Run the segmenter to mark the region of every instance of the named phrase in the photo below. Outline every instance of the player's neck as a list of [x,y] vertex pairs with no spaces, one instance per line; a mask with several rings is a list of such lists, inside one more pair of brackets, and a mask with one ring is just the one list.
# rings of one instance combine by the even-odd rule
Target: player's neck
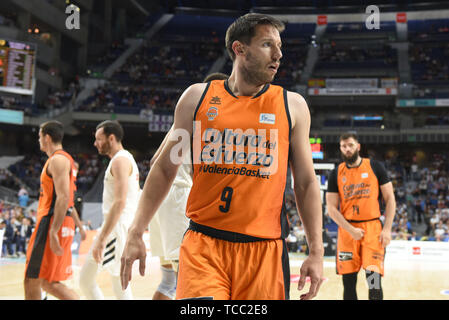
[[63,150],[62,144],[57,144],[53,145],[54,144],[50,145],[46,151],[47,156],[50,157],[57,151],[59,150]]
[[124,149],[122,145],[120,144],[118,144],[114,146],[111,149],[111,150],[108,155],[111,159],[115,156],[116,153]]
[[228,86],[229,88],[235,96],[254,96],[262,90],[265,85],[266,84],[258,85],[250,84],[245,81],[242,75],[235,71],[231,74],[231,75],[228,80]]
[[356,161],[355,161],[352,163],[347,163],[347,166],[350,167],[357,167],[361,165],[362,160],[363,159],[359,156]]

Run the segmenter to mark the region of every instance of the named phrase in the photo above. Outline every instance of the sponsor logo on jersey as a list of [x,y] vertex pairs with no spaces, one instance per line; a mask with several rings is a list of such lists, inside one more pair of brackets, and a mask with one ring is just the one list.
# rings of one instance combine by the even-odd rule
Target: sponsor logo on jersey
[[206,117],[207,115],[209,121],[213,121],[218,115],[218,108],[213,106],[211,106],[208,110],[206,114]]
[[275,114],[263,113],[261,113],[259,117],[259,123],[270,124],[275,124]]
[[225,164],[248,165],[261,166],[265,168],[270,168],[271,174],[277,170],[277,159],[278,147],[277,129],[269,129],[269,137],[267,137],[267,130],[263,129],[254,130],[248,129],[244,131],[241,129],[225,129],[221,131],[214,128],[207,128],[203,133],[202,138],[204,145],[198,155],[201,164]]
[[359,183],[357,184],[344,185],[343,187],[344,199],[349,199],[354,197],[363,198],[368,198],[370,195],[370,184],[366,183]]
[[353,259],[353,253],[351,252],[339,252],[338,255],[340,261],[348,261]]
[[368,173],[362,173],[361,176],[361,178],[368,178]]
[[210,102],[210,104],[214,104],[221,105],[221,101],[220,97],[216,96],[212,97],[212,98]]

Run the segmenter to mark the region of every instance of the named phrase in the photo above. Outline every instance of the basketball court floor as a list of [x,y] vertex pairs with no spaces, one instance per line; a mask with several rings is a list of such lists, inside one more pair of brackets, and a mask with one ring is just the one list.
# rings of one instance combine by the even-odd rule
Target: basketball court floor
[[[385,275],[382,281],[385,300],[449,300],[449,279],[447,275],[449,267],[447,263],[403,262],[389,261],[387,257],[385,264]],[[0,300],[20,300],[24,299],[23,288],[23,281],[25,258],[0,258]],[[144,277],[140,276],[138,269],[138,263],[134,264],[133,277],[131,282],[134,298],[141,300],[151,299],[161,279],[158,257],[152,257],[148,251],[146,273]],[[335,257],[324,257],[324,274],[325,280],[315,300],[342,300],[342,288],[341,277],[335,274]],[[305,293],[308,289],[308,285],[300,293],[297,289],[297,282],[299,278],[299,270],[305,256],[299,253],[290,253],[291,277],[291,300],[298,300],[301,293]],[[73,277],[65,282],[69,286],[77,291],[84,300],[78,285],[78,279],[80,270],[86,255],[74,255],[73,260],[73,267],[74,273]],[[115,299],[109,279],[109,273],[102,271],[98,276],[97,281],[107,299]],[[364,272],[359,272],[357,288],[359,300],[368,300],[368,290]],[[53,296],[48,296],[48,300],[55,300]]]

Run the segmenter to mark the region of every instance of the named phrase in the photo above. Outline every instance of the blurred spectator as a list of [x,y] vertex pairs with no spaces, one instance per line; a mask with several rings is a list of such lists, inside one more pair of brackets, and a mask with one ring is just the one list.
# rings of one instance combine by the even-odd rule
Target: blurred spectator
[[32,233],[32,228],[31,219],[27,217],[23,217],[21,225],[18,228],[18,230],[15,243],[16,243],[16,255],[23,256],[27,255],[26,254],[27,246]]
[[85,230],[94,230],[93,226],[92,228],[91,220],[87,220],[89,221],[84,222],[84,225],[83,226]]
[[443,237],[447,232],[447,229],[446,224],[445,226],[441,220],[440,220],[435,228],[434,235],[435,233],[435,236]]
[[4,224],[5,224],[3,237],[3,241],[2,256],[11,257],[14,255],[14,249],[15,231],[14,227],[15,227],[8,218],[9,218],[9,214],[6,214],[7,218],[2,220]]
[[22,185],[18,193],[18,200],[21,207],[27,207],[29,199],[29,195],[27,189],[26,191],[25,186]]
[[411,235],[408,238],[409,241],[417,241],[421,239],[421,237],[417,236],[417,234],[414,230]]

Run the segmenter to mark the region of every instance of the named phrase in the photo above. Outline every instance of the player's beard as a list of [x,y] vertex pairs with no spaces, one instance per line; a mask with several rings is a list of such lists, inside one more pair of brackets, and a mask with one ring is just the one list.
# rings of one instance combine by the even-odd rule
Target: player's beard
[[356,151],[350,156],[349,157],[342,153],[341,152],[341,156],[344,162],[345,162],[349,165],[351,165],[355,164],[355,163],[359,157],[359,152],[358,150],[354,150]]
[[264,84],[271,83],[274,79],[274,75],[272,75],[266,70],[267,66],[256,57],[249,52],[248,53],[246,59],[248,63],[242,67],[242,71],[243,77],[246,83],[251,84],[257,86],[266,85]]
[[109,143],[107,140],[104,145],[100,148],[99,147],[99,151],[100,155],[108,155],[111,148]]

